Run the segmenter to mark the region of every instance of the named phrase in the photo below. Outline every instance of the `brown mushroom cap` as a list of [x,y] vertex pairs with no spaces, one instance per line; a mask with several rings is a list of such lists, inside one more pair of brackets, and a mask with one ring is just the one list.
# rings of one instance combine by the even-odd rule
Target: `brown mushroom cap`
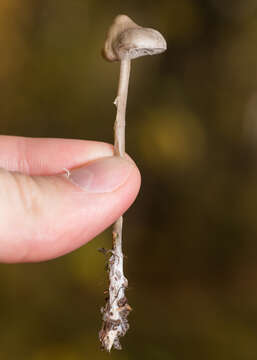
[[108,32],[103,51],[103,56],[110,61],[120,61],[124,59],[134,59],[141,56],[158,54],[164,52],[167,48],[166,42],[163,36],[156,30],[149,28],[144,28],[138,25],[127,16],[125,15],[118,15],[115,19]]

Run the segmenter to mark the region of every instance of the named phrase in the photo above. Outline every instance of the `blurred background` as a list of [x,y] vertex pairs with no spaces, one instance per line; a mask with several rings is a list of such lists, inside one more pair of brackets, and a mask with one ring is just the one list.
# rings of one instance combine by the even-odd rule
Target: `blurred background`
[[[126,271],[129,280],[128,299],[134,310],[130,316],[131,329],[122,341],[125,350],[112,352],[111,358],[115,360],[141,359],[184,360],[251,360],[257,357],[257,67],[257,0],[164,0],[154,1],[42,0],[0,0],[0,134],[40,137],[67,137],[111,142],[115,109],[112,103],[116,95],[119,65],[105,62],[100,55],[107,29],[117,14],[125,13],[142,26],[153,27],[161,31],[167,39],[169,49],[165,54],[133,60],[127,112],[127,151],[135,159],[142,173],[142,189],[136,202],[126,214],[124,232],[124,249],[127,256]],[[98,332],[101,326],[100,308],[104,303],[104,290],[106,286],[105,257],[96,249],[111,246],[111,233],[109,229],[84,247],[59,259],[39,264],[0,265],[0,358],[10,360],[55,360],[110,359],[109,355],[99,351]]]

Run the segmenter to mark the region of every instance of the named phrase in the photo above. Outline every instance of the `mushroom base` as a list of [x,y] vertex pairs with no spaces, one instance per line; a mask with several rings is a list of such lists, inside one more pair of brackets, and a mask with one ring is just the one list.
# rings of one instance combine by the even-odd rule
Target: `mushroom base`
[[122,216],[115,223],[113,231],[113,247],[112,254],[108,262],[109,280],[109,296],[107,297],[105,306],[101,308],[103,322],[102,327],[99,333],[99,338],[101,343],[102,349],[110,351],[112,347],[119,350],[122,349],[119,339],[120,337],[124,336],[129,328],[129,324],[127,318],[132,309],[127,302],[125,295],[125,290],[129,284],[123,273],[123,255],[121,246],[122,240],[121,232],[122,226]]

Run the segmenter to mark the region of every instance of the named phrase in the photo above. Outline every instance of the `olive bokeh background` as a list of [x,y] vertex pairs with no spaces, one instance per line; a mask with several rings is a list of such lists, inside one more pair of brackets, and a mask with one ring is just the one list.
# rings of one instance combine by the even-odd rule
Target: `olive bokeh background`
[[[112,352],[111,358],[115,360],[141,359],[184,360],[251,360],[257,357],[257,75],[257,4],[255,0],[170,0],[150,1],[36,0],[0,0],[0,134],[40,137],[61,137],[87,139],[111,142],[115,109],[112,103],[116,94],[119,66],[104,61],[100,55],[107,29],[116,14],[125,13],[142,26],[154,27],[163,33],[169,43],[166,54],[133,60],[127,112],[127,151],[135,159],[142,173],[142,188],[136,202],[126,214],[124,232],[124,248],[127,256],[126,271],[129,281],[128,299],[134,310],[130,316],[131,329],[122,341],[125,350]],[[111,357],[99,350],[97,334],[101,324],[99,309],[104,303],[103,291],[106,287],[105,257],[96,250],[111,245],[111,234],[108,230],[77,251],[58,259],[38,264],[0,265],[0,358],[8,360],[55,360],[106,359]]]

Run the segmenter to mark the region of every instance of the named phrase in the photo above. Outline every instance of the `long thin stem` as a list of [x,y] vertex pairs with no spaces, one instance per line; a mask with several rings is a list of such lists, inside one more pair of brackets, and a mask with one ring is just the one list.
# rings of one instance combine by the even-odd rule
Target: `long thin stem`
[[[113,345],[117,349],[121,349],[119,337],[124,336],[129,327],[127,317],[131,309],[127,302],[125,295],[125,290],[128,285],[128,282],[124,275],[123,268],[122,235],[122,228],[123,220],[122,216],[115,222],[113,229],[113,245],[112,254],[109,260],[108,268],[109,272],[109,295],[106,301],[105,307],[101,309],[103,316],[103,324],[99,336],[102,346],[105,350],[110,351]],[[126,108],[130,70],[130,60],[126,59],[121,61],[120,75],[117,98],[116,97],[115,104],[117,107],[117,112],[114,127],[114,155],[124,157],[125,153],[125,124]]]
[[131,61],[126,59],[121,61],[120,72],[119,84],[118,89],[118,93],[116,98],[115,103],[117,107],[117,111],[116,118],[114,126],[114,154],[123,157],[125,154],[125,136],[126,114],[126,109],[128,90],[129,79],[130,75],[130,71]]

